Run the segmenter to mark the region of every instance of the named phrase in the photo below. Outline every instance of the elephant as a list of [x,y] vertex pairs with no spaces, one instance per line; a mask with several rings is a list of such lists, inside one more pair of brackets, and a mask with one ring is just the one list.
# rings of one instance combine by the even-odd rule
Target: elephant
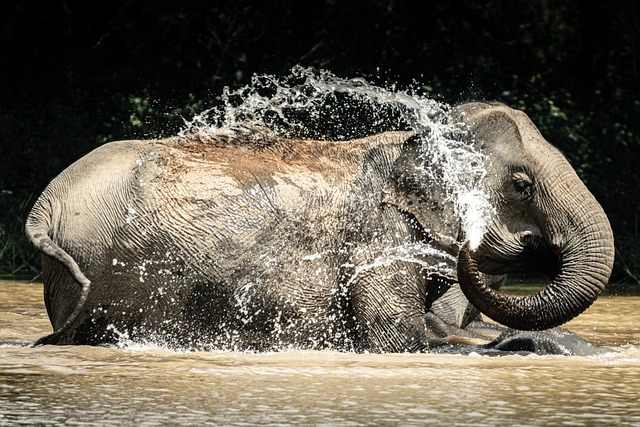
[[[500,349],[501,327],[486,324],[483,314],[509,329],[510,340],[521,331],[529,331],[524,340],[543,342],[562,340],[564,333],[545,334],[581,313],[596,299],[609,279],[614,257],[613,235],[606,214],[562,154],[545,140],[525,113],[493,102],[468,102],[452,108],[451,115],[466,131],[456,137],[489,159],[482,185],[492,203],[491,217],[479,242],[471,242],[451,201],[445,197],[438,167],[424,155],[423,131],[392,131],[349,141],[303,140],[278,136],[265,130],[249,128],[144,141],[119,141],[102,145],[67,168],[46,187],[26,219],[25,234],[42,256],[45,305],[54,331],[35,344],[113,344],[122,339],[160,343],[175,348],[248,350],[261,351],[287,348],[328,349],[362,352],[415,352],[460,346]],[[505,275],[537,272],[547,278],[548,285],[535,295],[522,297],[504,295],[499,289]],[[425,175],[425,164],[436,172]]]

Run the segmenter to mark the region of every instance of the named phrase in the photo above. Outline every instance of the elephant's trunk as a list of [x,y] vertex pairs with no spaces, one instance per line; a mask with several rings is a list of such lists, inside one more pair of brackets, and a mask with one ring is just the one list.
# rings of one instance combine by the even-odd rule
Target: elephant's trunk
[[522,297],[509,296],[496,291],[483,282],[478,266],[478,261],[481,257],[481,250],[473,250],[467,241],[459,253],[457,268],[459,283],[467,298],[483,313],[492,319],[508,327],[523,330],[542,330],[558,326],[568,321],[588,308],[597,298],[608,281],[612,268],[614,254],[613,235],[607,218],[599,205],[593,200],[597,208],[580,224],[573,224],[575,235],[558,247],[561,260],[558,272],[547,287],[534,295]]

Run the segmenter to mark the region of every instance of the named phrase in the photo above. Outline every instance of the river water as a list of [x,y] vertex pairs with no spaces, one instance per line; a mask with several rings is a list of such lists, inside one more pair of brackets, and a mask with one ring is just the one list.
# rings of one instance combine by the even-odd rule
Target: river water
[[50,330],[42,295],[42,285],[16,281],[0,281],[0,425],[279,425],[358,426],[362,425],[533,426],[552,425],[589,426],[640,425],[640,296],[603,296],[586,312],[567,326],[592,342],[613,349],[612,353],[595,357],[557,356],[490,356],[438,354],[392,354],[380,355],[301,351],[261,354],[221,352],[177,352],[157,347],[132,345],[121,348],[77,346],[45,346],[31,349],[27,345]]
[[[501,425],[640,426],[640,296],[605,296],[567,326],[593,343],[611,348],[613,352],[596,357],[455,355],[451,354],[352,354],[327,351],[292,351],[264,354],[221,352],[178,352],[154,346],[129,345],[116,348],[77,346],[28,348],[29,344],[51,331],[43,302],[42,285],[16,281],[0,281],[0,426],[29,425],[144,425],[280,425],[352,426],[375,425],[497,426]],[[424,171],[443,179],[448,200],[453,204],[467,236],[481,235],[490,209],[481,185],[484,157],[454,136],[463,131],[448,119],[448,108],[415,91],[376,87],[361,79],[342,79],[330,74],[296,67],[288,77],[254,76],[249,86],[222,94],[223,108],[204,111],[187,124],[184,133],[242,129],[246,125],[268,128],[277,135],[343,141],[380,132],[412,129],[422,136],[423,158],[441,166],[436,171],[430,170],[425,159]]]

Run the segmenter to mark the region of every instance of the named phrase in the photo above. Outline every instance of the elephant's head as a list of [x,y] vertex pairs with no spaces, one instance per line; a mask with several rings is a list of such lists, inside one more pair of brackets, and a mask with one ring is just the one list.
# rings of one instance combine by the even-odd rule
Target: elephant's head
[[[614,245],[612,231],[604,211],[576,174],[562,154],[548,143],[525,114],[500,104],[468,103],[457,107],[454,112],[468,127],[473,144],[488,156],[489,162],[485,183],[495,210],[478,247],[473,249],[468,241],[460,250],[457,269],[459,283],[468,299],[482,312],[499,323],[516,329],[537,330],[555,327],[578,315],[591,305],[603,289],[610,276],[614,255]],[[518,274],[533,271],[544,273],[549,279],[549,284],[535,295],[519,297],[505,295],[488,286],[485,279],[486,275]]]

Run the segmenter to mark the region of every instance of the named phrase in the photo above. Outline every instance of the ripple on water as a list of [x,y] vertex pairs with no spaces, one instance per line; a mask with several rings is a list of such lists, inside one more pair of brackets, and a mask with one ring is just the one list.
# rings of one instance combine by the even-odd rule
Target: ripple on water
[[176,352],[158,346],[134,344],[120,348],[73,346],[28,348],[26,344],[50,330],[42,300],[42,285],[2,283],[0,287],[0,397],[0,425],[39,425],[74,424],[89,426],[132,425],[352,425],[422,425],[427,424],[460,426],[507,425],[618,425],[627,426],[640,425],[640,410],[637,403],[640,398],[640,297],[603,297],[568,326],[590,341],[612,346],[616,352],[591,357],[527,356],[490,357],[437,354],[400,354],[374,355],[303,351],[262,354],[218,352]]

